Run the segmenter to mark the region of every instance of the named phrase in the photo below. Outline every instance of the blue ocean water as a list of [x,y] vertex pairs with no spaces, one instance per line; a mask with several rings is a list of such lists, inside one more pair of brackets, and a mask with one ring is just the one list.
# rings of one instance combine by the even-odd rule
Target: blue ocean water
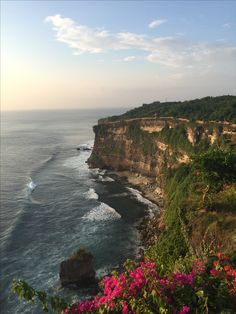
[[106,172],[95,169],[89,169],[86,162],[91,152],[75,150],[79,146],[84,145],[88,147],[92,147],[94,138],[92,127],[100,117],[121,113],[121,110],[86,110],[62,111],[14,112],[2,113],[1,122],[1,190],[0,231],[1,300],[0,311],[5,314],[10,313],[43,313],[38,306],[33,308],[24,303],[20,303],[10,290],[10,286],[13,278],[19,278],[25,280],[38,290],[45,290],[52,294],[58,293],[68,300],[76,300],[81,297],[82,292],[60,289],[59,280],[59,268],[60,262],[68,257],[72,252],[81,247],[87,248],[94,256],[94,265],[99,276],[107,272],[129,257],[133,257],[136,253],[138,242],[137,222],[149,211],[148,205],[135,190],[128,189],[112,179]]

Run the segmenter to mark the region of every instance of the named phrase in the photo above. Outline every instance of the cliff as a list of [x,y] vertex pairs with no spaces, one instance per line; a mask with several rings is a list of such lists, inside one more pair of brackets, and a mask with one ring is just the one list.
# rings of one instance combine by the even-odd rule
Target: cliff
[[[164,206],[160,216],[153,219],[147,223],[146,229],[150,229],[147,241],[160,259],[173,265],[179,257],[183,257],[190,253],[200,256],[204,253],[206,249],[210,250],[213,245],[221,244],[223,251],[234,254],[236,250],[236,215],[235,211],[236,205],[236,124],[232,123],[236,117],[232,115],[232,121],[219,121],[193,120],[190,114],[180,117],[160,116],[134,117],[139,115],[139,110],[135,108],[135,115],[130,114],[98,120],[98,124],[94,126],[95,138],[94,148],[88,162],[90,167],[97,167],[112,170],[127,177],[129,181],[141,189],[146,197],[157,202],[160,201],[160,195],[164,194]],[[227,173],[232,174],[232,178],[228,180]],[[234,102],[232,108],[236,106]],[[143,106],[141,110],[143,115]]]
[[201,121],[191,122],[189,120],[181,118],[166,118],[144,118],[130,119],[112,122],[108,120],[100,120],[98,125],[94,126],[95,138],[94,148],[88,162],[91,167],[96,167],[121,171],[127,170],[133,172],[146,176],[155,178],[161,186],[163,172],[168,168],[173,168],[182,163],[187,163],[191,155],[203,151],[212,146],[230,144],[233,148],[236,144],[236,124],[220,122],[205,122]]

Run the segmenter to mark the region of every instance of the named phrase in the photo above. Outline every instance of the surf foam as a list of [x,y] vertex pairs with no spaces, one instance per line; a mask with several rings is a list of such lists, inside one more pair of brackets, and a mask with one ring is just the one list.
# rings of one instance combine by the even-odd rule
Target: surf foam
[[84,194],[87,199],[98,199],[98,195],[93,188],[91,188],[86,192]]
[[101,175],[99,175],[98,179],[103,182],[112,182],[115,180],[110,177],[104,177]]
[[31,192],[34,190],[35,190],[35,189],[37,186],[37,184],[32,181],[34,180],[31,180],[27,185],[28,190]]
[[86,151],[79,155],[68,158],[64,163],[64,166],[70,168],[74,169],[80,172],[85,172],[87,173],[89,171],[88,166],[86,163],[86,161],[88,158],[90,154],[91,153]]
[[100,205],[94,208],[89,212],[85,215],[82,218],[90,221],[103,221],[116,220],[121,218],[121,215],[115,211],[115,209],[106,204],[102,202],[101,201]]
[[148,208],[150,212],[150,214],[151,214],[159,209],[157,205],[149,200],[143,197],[141,193],[141,192],[136,189],[129,187],[127,187],[127,191],[128,189],[135,197],[138,201],[148,206]]

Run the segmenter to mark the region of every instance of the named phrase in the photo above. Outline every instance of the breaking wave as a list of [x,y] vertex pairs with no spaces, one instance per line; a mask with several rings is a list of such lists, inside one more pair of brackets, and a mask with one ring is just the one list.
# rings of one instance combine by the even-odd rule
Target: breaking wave
[[87,199],[98,199],[98,195],[93,188],[91,188],[86,192],[84,194]]
[[102,202],[101,201],[100,205],[94,208],[85,215],[82,218],[90,221],[103,221],[116,220],[121,218],[121,215],[115,211],[115,209],[106,204]]
[[142,196],[141,192],[136,189],[129,187],[127,187],[127,191],[128,189],[135,197],[138,201],[148,206],[148,207],[150,214],[151,214],[159,210],[159,207],[154,203],[147,199]]

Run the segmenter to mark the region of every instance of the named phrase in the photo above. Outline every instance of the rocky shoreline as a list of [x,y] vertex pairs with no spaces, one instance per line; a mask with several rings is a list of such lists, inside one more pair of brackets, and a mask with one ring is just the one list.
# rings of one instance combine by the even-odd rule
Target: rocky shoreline
[[158,206],[158,212],[153,213],[152,218],[150,215],[146,215],[141,221],[137,227],[138,231],[139,231],[141,243],[139,251],[139,255],[143,257],[143,250],[155,242],[158,236],[164,228],[164,224],[162,222],[162,216],[164,205],[164,198],[163,191],[157,183],[155,178],[151,178],[134,172],[128,171],[108,171],[109,176],[113,177],[117,181],[121,182],[122,184],[136,189],[140,192],[143,197]]
[[[156,212],[152,212],[152,215],[148,214],[143,217],[137,226],[137,228],[140,238],[140,245],[137,246],[138,252],[135,260],[143,259],[145,249],[156,241],[158,235],[161,231],[161,214],[163,211],[164,201],[162,189],[157,184],[156,180],[153,178],[147,177],[137,173],[129,171],[118,171],[106,170],[106,175],[107,175],[128,188],[133,188],[140,192],[141,195],[146,199],[157,206],[158,210]],[[60,279],[62,287],[66,287],[70,289],[88,289],[92,295],[96,295],[99,289],[98,285],[99,279],[97,278],[91,262],[93,257],[91,253],[87,252],[80,248],[77,253],[61,263],[60,268]],[[124,271],[123,263],[116,268],[116,271],[120,272]]]

